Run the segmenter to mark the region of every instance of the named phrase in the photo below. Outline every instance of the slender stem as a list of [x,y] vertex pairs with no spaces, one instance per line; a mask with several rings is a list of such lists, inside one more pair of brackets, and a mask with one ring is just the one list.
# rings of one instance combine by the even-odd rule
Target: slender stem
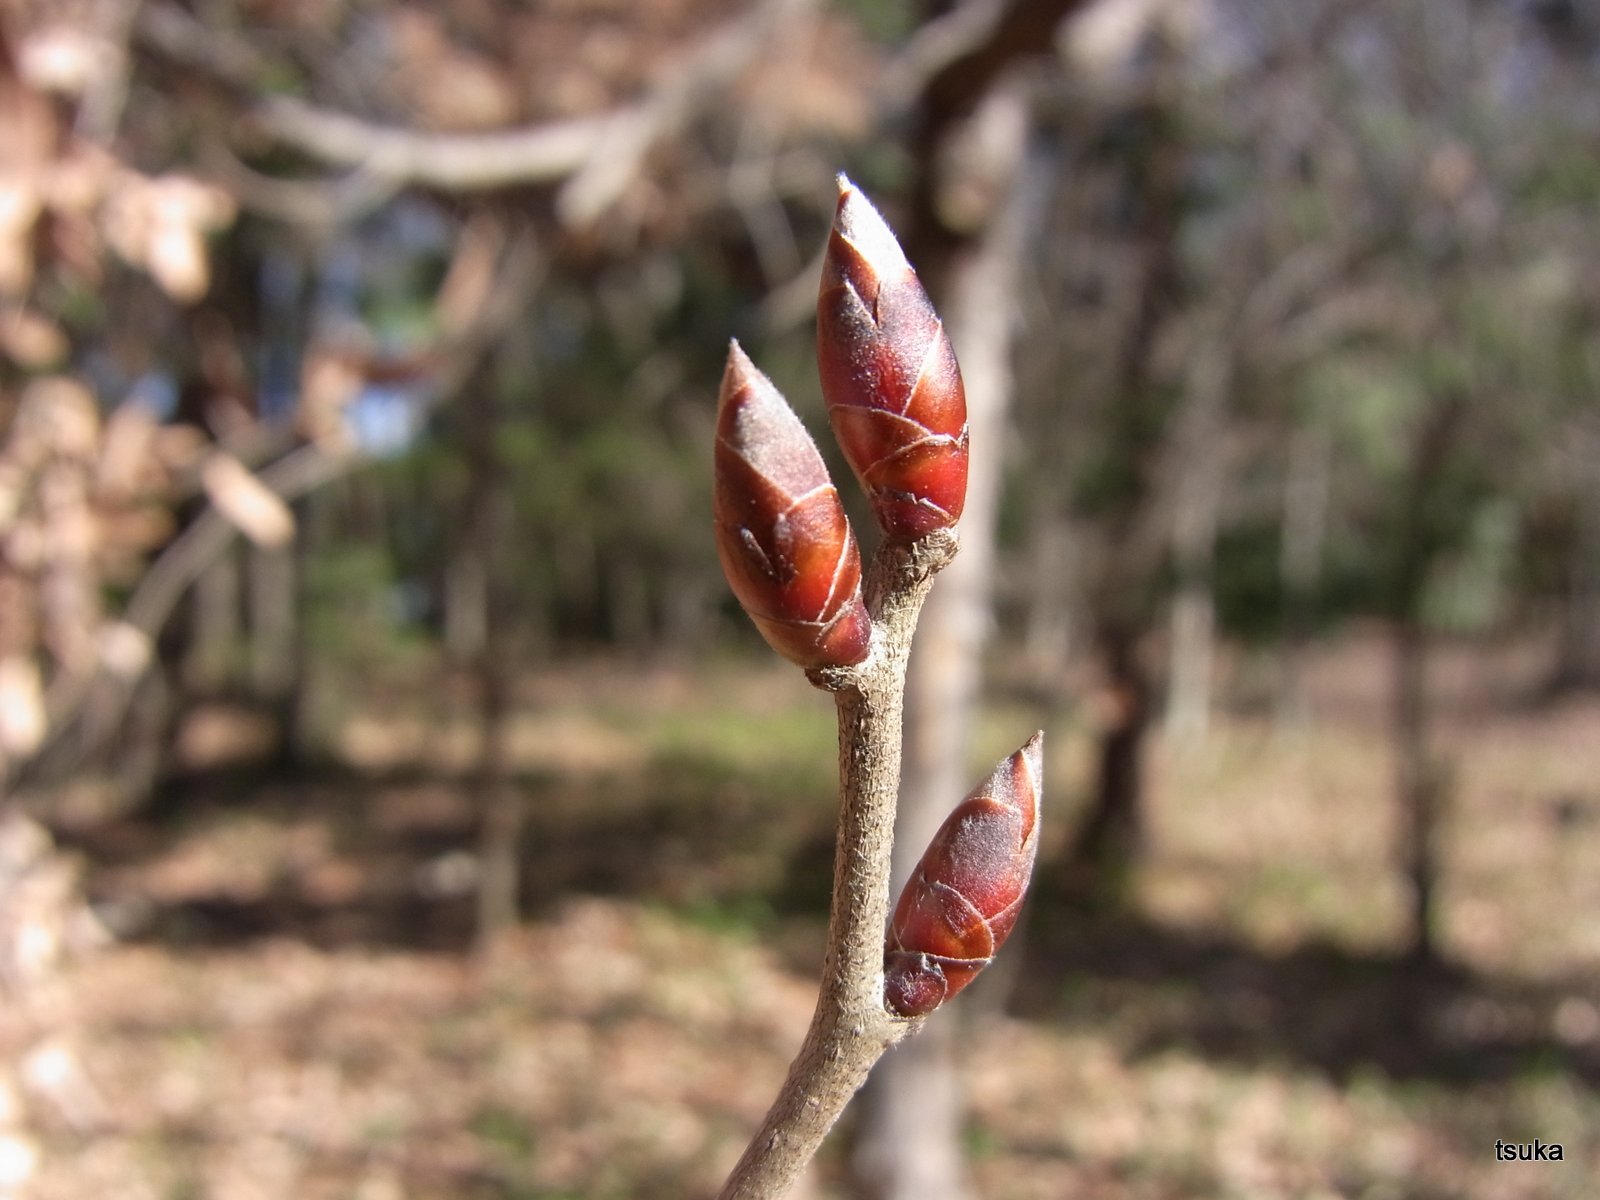
[[812,672],[813,682],[835,692],[838,713],[841,797],[829,931],[820,992],[809,1031],[766,1118],[726,1182],[718,1200],[774,1200],[789,1190],[882,1053],[921,1023],[891,1014],[883,1005],[883,946],[888,917],[892,838],[899,785],[902,713],[906,670],[916,619],[936,573],[953,558],[958,546],[954,533],[939,531],[911,544],[887,542],[880,546],[865,574],[865,598],[873,619],[872,650],[859,666]]

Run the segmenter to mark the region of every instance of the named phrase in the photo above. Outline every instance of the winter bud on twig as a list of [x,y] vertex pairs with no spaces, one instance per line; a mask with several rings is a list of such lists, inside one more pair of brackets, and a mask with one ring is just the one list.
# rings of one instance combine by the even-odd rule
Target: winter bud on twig
[[954,351],[927,294],[884,219],[842,174],[838,207],[825,258],[818,308],[818,351],[821,382],[835,436],[867,493],[881,527],[891,537],[907,541],[955,524],[963,508],[967,481],[968,439],[964,390]]
[[1037,733],[958,805],[934,836],[900,898],[890,925],[885,960],[885,996],[890,1009],[906,1017],[924,1015],[964,988],[993,957],[1015,925],[1033,867],[1042,776],[1042,733]]
[[868,653],[872,625],[861,596],[861,566],[858,548],[836,490],[815,443],[779,391],[734,342],[731,348],[720,392],[715,453],[714,516],[717,550],[731,589],[771,646],[783,656],[806,668],[849,665],[862,661]]

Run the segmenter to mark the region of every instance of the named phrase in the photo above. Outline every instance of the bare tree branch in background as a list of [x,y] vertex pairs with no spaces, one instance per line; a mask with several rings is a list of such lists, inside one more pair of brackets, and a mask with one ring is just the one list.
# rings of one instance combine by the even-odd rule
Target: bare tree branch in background
[[[185,593],[232,544],[242,525],[223,508],[209,507],[158,555],[139,580],[122,613],[107,632],[109,649],[95,672],[62,678],[47,697],[48,734],[40,743],[38,755],[50,754],[82,712],[81,739],[71,743],[72,758],[95,756],[116,733],[139,684],[153,662],[153,645]],[[542,268],[542,257],[529,232],[508,236],[468,236],[457,259],[463,268],[447,277],[438,299],[445,340],[429,357],[430,394],[436,404],[454,397],[488,345],[517,317]],[[368,460],[351,445],[338,439],[302,445],[256,471],[251,480],[269,496],[288,501],[308,494],[360,467]],[[464,263],[481,249],[495,256],[492,274]],[[476,281],[463,279],[468,272],[477,275]]]
[[[744,70],[771,51],[815,0],[764,0],[749,13],[704,38],[689,52],[661,71],[655,86],[644,98],[603,113],[490,133],[432,133],[378,124],[288,96],[255,100],[245,117],[258,133],[330,166],[350,168],[394,188],[417,186],[456,192],[492,190],[518,185],[564,182],[555,201],[559,218],[569,229],[591,227],[641,175],[650,152],[676,135]],[[152,4],[143,7],[137,30],[149,45],[197,70],[208,71],[235,87],[245,87],[260,69],[259,58],[246,42],[203,26],[174,5]]]

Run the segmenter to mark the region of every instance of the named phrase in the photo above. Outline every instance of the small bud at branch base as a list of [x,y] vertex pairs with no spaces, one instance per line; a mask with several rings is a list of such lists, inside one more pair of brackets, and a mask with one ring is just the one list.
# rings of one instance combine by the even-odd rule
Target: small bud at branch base
[[1038,811],[1042,790],[1042,731],[1006,760],[953,810],[929,845],[897,903],[888,934],[885,959],[885,999],[891,1010],[908,1017],[926,1014],[965,987],[990,962],[1016,924],[1036,856]]

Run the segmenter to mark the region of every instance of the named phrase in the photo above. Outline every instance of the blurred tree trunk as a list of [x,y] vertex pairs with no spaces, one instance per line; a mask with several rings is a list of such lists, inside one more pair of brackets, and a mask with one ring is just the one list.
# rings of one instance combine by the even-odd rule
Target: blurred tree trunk
[[194,586],[192,634],[186,647],[182,673],[184,687],[202,693],[217,693],[226,687],[240,640],[241,585],[237,555],[231,549],[217,557],[199,576]]
[[1304,726],[1309,716],[1304,680],[1304,665],[1315,624],[1315,609],[1321,582],[1331,474],[1331,439],[1325,429],[1306,423],[1294,429],[1290,436],[1282,515],[1279,572],[1283,599],[1281,672],[1276,707],[1276,723],[1281,732]]
[[1079,889],[1086,900],[1101,901],[1118,896],[1143,842],[1143,749],[1149,722],[1149,683],[1139,657],[1140,630],[1110,618],[1096,628],[1096,643],[1102,673],[1097,716],[1098,738],[1093,802],[1073,841],[1069,857],[1070,871],[1083,880]]
[[[1027,22],[1058,9],[1039,29],[1040,40],[1022,39],[988,67],[984,87],[959,99],[929,86],[919,139],[919,179],[905,241],[956,348],[965,384],[971,449],[968,490],[960,531],[961,552],[939,580],[922,612],[907,681],[904,758],[894,843],[893,888],[898,895],[938,826],[971,786],[967,761],[982,675],[981,653],[992,621],[993,578],[1002,464],[1012,379],[1011,344],[1030,201],[1025,167],[1031,107],[1025,83],[999,64],[1044,48],[1059,16],[1077,5],[1050,5],[1014,5],[996,26],[996,36],[1021,15]],[[957,1027],[946,1017],[896,1047],[877,1065],[859,1101],[860,1126],[852,1166],[858,1193],[873,1200],[962,1200],[971,1195],[962,1146],[962,1104],[954,1061]]]
[[1436,825],[1446,798],[1448,767],[1433,754],[1430,744],[1431,711],[1426,681],[1427,636],[1424,621],[1426,591],[1437,558],[1449,541],[1451,524],[1460,519],[1455,498],[1440,495],[1440,474],[1459,438],[1468,409],[1467,397],[1456,391],[1434,403],[1412,441],[1405,486],[1399,496],[1392,573],[1391,611],[1394,696],[1390,719],[1397,796],[1401,817],[1401,863],[1410,891],[1409,957],[1420,964],[1435,960],[1434,905],[1437,878]]
[[1550,692],[1600,688],[1600,430],[1593,430],[1581,441],[1575,534],[1568,562],[1566,585],[1560,600],[1560,619],[1555,662],[1547,685]]
[[1113,352],[1110,381],[1111,412],[1109,453],[1122,465],[1122,481],[1103,515],[1105,564],[1091,594],[1096,655],[1103,672],[1103,698],[1096,784],[1089,811],[1073,842],[1068,869],[1087,898],[1110,899],[1118,892],[1142,841],[1142,759],[1149,720],[1149,686],[1140,658],[1140,644],[1150,621],[1143,598],[1156,564],[1140,551],[1160,491],[1158,439],[1150,434],[1165,422],[1152,370],[1156,337],[1180,301],[1182,279],[1177,246],[1188,173],[1188,148],[1179,117],[1179,50],[1172,33],[1159,26],[1151,30],[1147,91],[1129,118],[1134,129],[1127,188],[1135,209],[1133,239],[1137,258],[1129,316]]
[[1430,752],[1428,728],[1429,713],[1426,680],[1426,635],[1420,621],[1413,616],[1396,621],[1392,637],[1394,695],[1391,727],[1397,790],[1403,815],[1402,862],[1410,887],[1410,929],[1409,956],[1416,962],[1431,962],[1438,955],[1433,932],[1437,873],[1435,847],[1435,831],[1447,775]]
[[314,602],[313,569],[327,542],[331,500],[326,489],[313,490],[293,502],[296,534],[293,542],[286,552],[292,555],[293,591],[293,619],[289,641],[290,663],[286,669],[286,683],[276,700],[276,716],[281,731],[280,760],[286,766],[302,765],[316,748],[319,732],[316,727],[314,626],[311,613]]
[[711,578],[706,572],[679,565],[670,569],[664,595],[661,619],[662,634],[655,644],[656,652],[672,659],[691,661],[701,653],[709,643],[716,616],[716,593],[707,581]]
[[466,385],[463,409],[470,482],[456,563],[482,581],[482,632],[473,668],[478,708],[479,752],[473,783],[481,810],[477,934],[480,950],[491,948],[499,935],[515,927],[519,920],[520,846],[525,820],[524,800],[511,778],[507,741],[512,685],[505,572],[497,552],[507,539],[511,508],[505,469],[497,444],[501,409],[493,382],[482,372]]
[[492,617],[477,671],[480,739],[479,760],[474,784],[483,812],[480,840],[481,881],[478,899],[478,938],[480,947],[489,947],[501,934],[517,926],[520,918],[520,844],[526,820],[524,798],[510,776],[507,738],[512,678],[504,657],[507,650],[503,618]]
[[1066,700],[1066,673],[1071,654],[1074,631],[1073,610],[1067,599],[1076,587],[1072,529],[1060,511],[1065,503],[1060,496],[1037,496],[1029,520],[1031,543],[1028,553],[1029,570],[1026,583],[1024,626],[1021,642],[1028,684],[1051,710],[1059,708]]
[[1171,610],[1171,666],[1165,721],[1169,736],[1191,746],[1203,740],[1208,728],[1212,697],[1215,630],[1214,560],[1225,473],[1225,406],[1235,376],[1230,332],[1222,330],[1207,339],[1197,350],[1188,380],[1176,468],[1180,472],[1172,530],[1172,549],[1178,582]]
[[653,644],[650,583],[646,569],[634,557],[624,554],[613,558],[606,571],[608,602],[607,636],[609,641],[636,657],[642,656]]
[[1203,742],[1208,731],[1213,689],[1216,620],[1213,575],[1215,524],[1215,493],[1203,493],[1204,508],[1189,514],[1178,524],[1197,527],[1193,532],[1180,531],[1175,534],[1178,582],[1170,613],[1171,662],[1164,721],[1167,734],[1180,748],[1193,748]]
[[277,746],[281,762],[292,759],[296,747],[294,731],[298,668],[303,658],[298,649],[298,567],[295,543],[280,547],[246,546],[247,605],[250,621],[250,680],[253,699],[275,718],[277,725]]
[[459,541],[447,565],[442,590],[442,609],[443,641],[447,660],[456,665],[471,665],[480,661],[487,634],[488,587],[486,575],[487,561],[470,536]]

